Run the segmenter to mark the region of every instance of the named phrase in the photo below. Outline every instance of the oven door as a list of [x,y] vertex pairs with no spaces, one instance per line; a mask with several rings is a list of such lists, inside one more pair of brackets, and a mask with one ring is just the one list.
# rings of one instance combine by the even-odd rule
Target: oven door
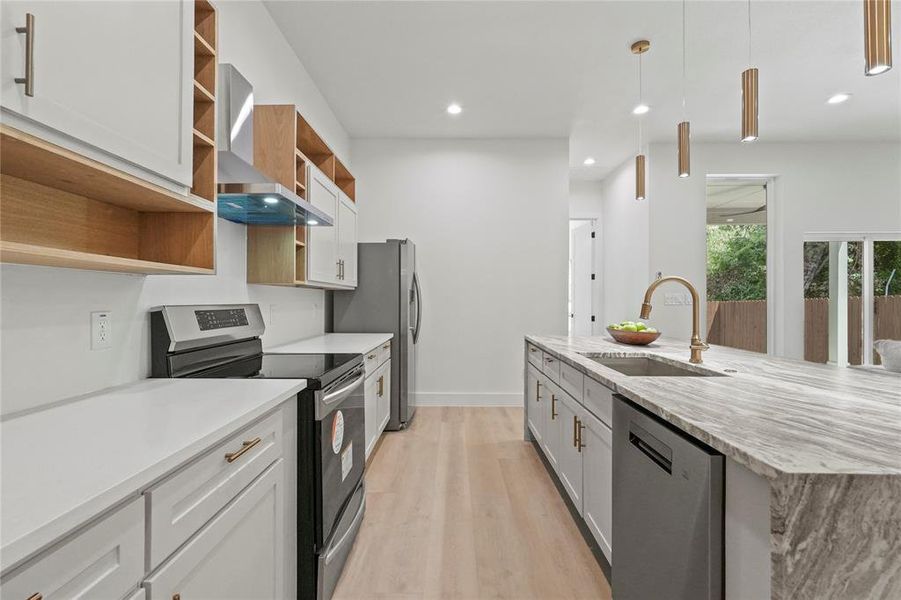
[[334,384],[316,393],[317,468],[316,529],[316,548],[320,551],[331,535],[342,512],[362,479],[365,465],[365,426],[363,388],[365,373],[361,365]]

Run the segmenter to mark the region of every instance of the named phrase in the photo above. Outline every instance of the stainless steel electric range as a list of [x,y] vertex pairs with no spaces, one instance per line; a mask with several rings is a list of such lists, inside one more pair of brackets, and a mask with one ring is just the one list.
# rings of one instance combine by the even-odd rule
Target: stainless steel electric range
[[261,335],[266,331],[260,308],[255,304],[195,305],[163,306],[151,310],[151,357],[153,377],[214,378],[281,378],[307,380],[307,388],[298,395],[297,503],[298,541],[297,545],[298,597],[325,600],[331,597],[362,520],[365,508],[364,468],[365,431],[363,393],[364,369],[362,355],[346,354],[267,354],[262,351]]

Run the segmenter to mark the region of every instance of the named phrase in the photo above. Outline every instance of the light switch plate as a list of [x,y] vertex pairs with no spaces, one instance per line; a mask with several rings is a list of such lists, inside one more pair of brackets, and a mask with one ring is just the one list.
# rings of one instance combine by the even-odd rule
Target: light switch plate
[[98,350],[110,348],[112,344],[111,315],[111,311],[91,312],[91,350]]

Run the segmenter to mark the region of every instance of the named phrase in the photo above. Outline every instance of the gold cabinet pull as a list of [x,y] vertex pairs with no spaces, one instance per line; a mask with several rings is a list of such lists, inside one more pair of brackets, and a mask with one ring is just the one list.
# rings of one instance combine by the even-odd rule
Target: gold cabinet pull
[[41,593],[35,593],[30,596],[29,596],[27,600],[43,600],[43,597]]
[[555,394],[552,394],[551,399],[551,416],[552,420],[555,420],[558,415],[556,411],[556,404],[557,400]]
[[382,349],[385,350],[390,349],[390,341],[382,346]]
[[244,441],[241,448],[237,451],[225,454],[225,458],[228,463],[232,463],[239,458],[244,454],[261,442],[261,437],[256,437],[255,439],[248,441]]
[[172,596],[172,600],[181,600],[181,597],[179,593],[177,593]]
[[374,354],[369,354],[368,356],[367,354],[367,359],[371,360],[376,358],[376,355]]
[[582,423],[580,419],[576,418],[577,424],[577,444],[576,446],[579,453],[581,454],[582,448],[586,447],[582,442],[582,431],[585,427],[583,423]]
[[384,376],[380,376],[378,379],[378,390],[377,394],[380,398],[381,397],[383,396],[384,386]]
[[540,401],[541,398],[540,391],[541,384],[540,381],[536,381],[536,401]]

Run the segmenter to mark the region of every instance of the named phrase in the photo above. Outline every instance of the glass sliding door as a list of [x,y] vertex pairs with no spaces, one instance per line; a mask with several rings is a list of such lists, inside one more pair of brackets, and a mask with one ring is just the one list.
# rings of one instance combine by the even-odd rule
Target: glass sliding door
[[[873,242],[873,337],[874,341],[879,340],[901,340],[901,240],[878,240]],[[873,352],[873,364],[877,365],[881,364],[879,353]]]

